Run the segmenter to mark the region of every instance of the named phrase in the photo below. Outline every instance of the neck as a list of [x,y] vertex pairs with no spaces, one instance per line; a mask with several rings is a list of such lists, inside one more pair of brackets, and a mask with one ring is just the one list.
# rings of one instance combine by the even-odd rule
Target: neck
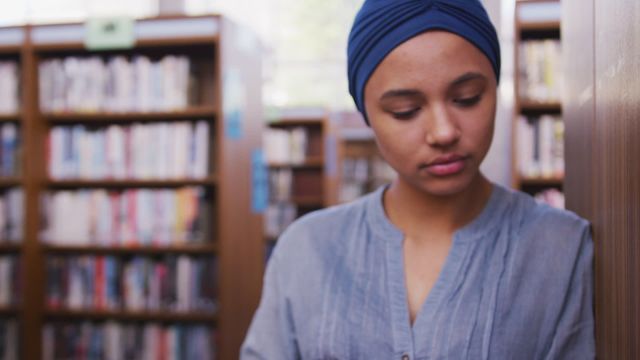
[[470,222],[481,213],[489,199],[492,187],[491,183],[479,173],[467,188],[460,193],[444,196],[429,194],[398,178],[390,186],[385,193],[383,198],[385,211],[394,225],[404,232],[406,237],[417,238],[424,238],[424,234],[435,234],[445,236],[450,236],[457,230]]

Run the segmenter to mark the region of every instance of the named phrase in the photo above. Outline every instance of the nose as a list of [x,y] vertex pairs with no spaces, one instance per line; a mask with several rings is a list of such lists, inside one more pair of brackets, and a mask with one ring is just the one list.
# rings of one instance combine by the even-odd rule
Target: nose
[[426,141],[430,146],[437,147],[448,147],[454,145],[460,139],[460,130],[458,125],[446,110],[445,106],[434,105],[429,113],[428,119],[426,120],[425,129]]

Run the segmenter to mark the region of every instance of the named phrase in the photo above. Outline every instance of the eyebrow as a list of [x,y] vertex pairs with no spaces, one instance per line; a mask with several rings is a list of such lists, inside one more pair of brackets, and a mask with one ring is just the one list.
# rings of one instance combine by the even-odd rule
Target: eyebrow
[[[399,97],[406,97],[411,98],[424,99],[424,95],[421,91],[413,89],[394,89],[386,92],[380,97],[380,101],[388,100],[389,99]],[[483,74],[475,72],[467,72],[451,82],[450,87],[458,86],[466,82],[478,79],[483,80],[488,79]]]
[[396,97],[403,97],[424,98],[424,95],[420,91],[413,89],[397,89],[395,90],[390,90],[384,93],[380,98],[381,101]]
[[486,80],[486,78],[483,74],[475,72],[467,72],[459,77],[452,81],[450,86],[453,87],[469,81],[478,79],[485,80]]

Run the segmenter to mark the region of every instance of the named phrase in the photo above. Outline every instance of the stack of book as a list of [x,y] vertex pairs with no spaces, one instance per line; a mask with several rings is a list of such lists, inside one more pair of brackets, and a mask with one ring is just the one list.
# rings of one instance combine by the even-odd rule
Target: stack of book
[[21,265],[18,256],[10,255],[0,256],[0,307],[12,306],[20,303],[20,269]]
[[271,128],[267,129],[263,137],[265,152],[265,158],[268,163],[274,164],[299,164],[304,163],[307,158],[308,150],[308,137],[307,130],[302,127],[296,127],[289,129],[285,129]]
[[47,284],[46,303],[50,309],[97,310],[156,311],[183,312],[193,312],[202,311],[213,312],[217,311],[216,286],[216,266],[214,260],[183,255],[178,256],[169,255],[159,258],[135,256],[128,259],[120,257],[104,256],[48,257],[47,262]]
[[361,196],[373,191],[380,186],[391,182],[396,176],[395,170],[388,165],[389,164],[377,155],[372,157],[346,158],[343,160],[342,177],[340,192],[340,202],[346,202],[353,201]]
[[20,359],[19,352],[20,343],[19,340],[19,331],[18,322],[15,320],[2,319],[0,322],[0,359],[11,360]]
[[518,156],[519,170],[522,177],[527,178],[560,178],[564,176],[564,124],[560,117],[556,117],[549,115],[544,115],[537,118],[521,116],[518,120],[518,147],[517,152]]
[[19,112],[19,93],[20,89],[19,86],[20,80],[19,67],[17,61],[0,61],[0,114],[12,115]]
[[196,360],[206,360],[215,359],[216,332],[207,327],[200,325],[169,325],[156,323],[142,324],[126,324],[109,321],[105,323],[93,323],[89,322],[75,323],[54,323],[46,324],[43,331],[43,360],[66,359],[154,359],[177,360],[183,359]]
[[20,149],[21,149],[18,126],[13,123],[5,123],[0,125],[0,177],[11,177],[19,175],[21,166],[20,161]]
[[0,194],[0,243],[16,243],[21,242],[23,237],[24,207],[24,194],[21,188],[10,188],[2,194]]
[[168,179],[205,178],[209,172],[209,122],[203,120],[195,122],[161,122],[149,124],[135,124],[126,126],[112,125],[105,128],[88,128],[82,125],[53,127],[49,135],[48,165],[50,176],[54,179],[82,178],[87,179],[152,179],[159,180]]
[[120,192],[102,189],[71,191],[55,191],[44,196],[43,203],[45,226],[41,234],[42,241],[52,244],[61,245],[141,246],[165,246],[203,243],[211,235],[210,226],[211,206],[202,187],[185,187],[176,189],[131,189]]
[[534,197],[538,202],[547,204],[553,207],[564,209],[565,207],[565,198],[564,193],[557,189],[553,188],[548,189],[544,190],[535,194]]
[[46,59],[39,64],[39,74],[40,108],[45,112],[71,112],[75,113],[92,112],[136,112],[173,111],[187,108],[191,102],[189,94],[194,81],[190,73],[190,62],[188,57],[168,55],[157,61],[141,54],[130,58],[123,56],[115,56],[106,60],[97,56],[82,57],[70,56],[60,59]]
[[548,102],[559,102],[562,92],[562,57],[560,40],[555,39],[548,39],[544,40],[532,40],[521,42],[519,50],[519,90],[519,97],[530,101],[547,103]]

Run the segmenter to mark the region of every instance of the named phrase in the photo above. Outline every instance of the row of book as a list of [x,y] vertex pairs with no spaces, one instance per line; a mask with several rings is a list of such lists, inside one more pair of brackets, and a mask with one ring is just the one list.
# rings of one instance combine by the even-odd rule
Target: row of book
[[142,360],[212,360],[216,358],[216,331],[204,325],[168,325],[156,323],[144,324],[109,322],[102,323],[82,322],[81,323],[65,322],[47,323],[43,330],[43,360],[73,359],[108,360],[137,359]]
[[18,305],[20,302],[20,296],[19,298],[21,281],[20,274],[20,268],[21,264],[19,256],[11,255],[0,256],[0,307],[7,306]]
[[13,187],[0,194],[0,243],[17,243],[22,241],[23,235],[24,211],[24,193],[22,189],[18,187]]
[[130,189],[123,191],[109,191],[102,189],[69,190],[49,192],[43,196],[43,208],[44,227],[41,234],[42,242],[59,245],[89,245],[134,247],[139,246],[166,246],[186,244],[197,244],[209,241],[211,221],[211,202],[206,200],[205,188],[197,186],[174,189]]
[[272,202],[266,207],[264,214],[264,232],[266,237],[274,239],[278,237],[298,216],[298,210],[295,204],[287,202]]
[[0,360],[15,360],[20,359],[19,352],[20,343],[19,340],[19,329],[18,322],[13,319],[0,319]]
[[380,186],[389,183],[396,177],[396,171],[381,158],[377,157],[348,157],[343,159],[342,168],[342,180],[340,186],[339,198],[341,202],[348,202],[354,200],[363,195],[374,190]]
[[564,123],[560,117],[548,115],[544,115],[539,117],[530,117],[520,116],[518,120],[518,143],[517,153],[521,177],[529,178],[549,178],[562,177],[564,174]]
[[167,55],[157,61],[141,54],[129,58],[122,56],[115,56],[107,59],[96,56],[84,57],[71,56],[44,60],[39,63],[39,90],[41,109],[46,112],[138,112],[171,111],[188,108],[189,102],[189,93],[193,85],[190,60],[187,56]]
[[19,90],[20,76],[18,63],[15,61],[0,61],[0,114],[14,114],[19,112]]
[[49,134],[48,168],[50,176],[54,179],[82,178],[87,179],[166,179],[205,178],[209,173],[209,147],[210,143],[209,124],[205,119],[195,122],[161,122],[148,124],[116,125],[99,128],[89,128],[82,125],[53,127]]
[[565,208],[565,198],[564,193],[557,189],[553,188],[549,188],[534,194],[534,197],[538,202],[547,204],[553,207],[563,209]]
[[109,256],[49,256],[46,263],[48,277],[47,281],[46,302],[50,309],[122,310],[131,311],[168,311],[177,313],[199,311],[215,312],[217,308],[216,289],[216,266],[214,258],[192,257],[185,255],[166,255],[158,258],[138,256],[128,258]]
[[308,150],[308,137],[307,130],[303,127],[296,127],[289,129],[282,129],[270,128],[266,129],[263,138],[265,153],[265,158],[267,163],[288,164],[303,164],[307,158]]
[[268,183],[269,189],[269,200],[272,202],[287,202],[295,200],[295,198],[315,198],[322,202],[323,192],[323,173],[318,169],[302,169],[280,168],[274,168],[269,171]]
[[20,172],[21,167],[20,164],[21,144],[19,134],[19,127],[14,123],[5,123],[0,125],[0,176],[7,177],[17,176]]
[[561,44],[559,40],[547,39],[545,40],[532,40],[521,42],[519,49],[518,88],[520,98],[538,102],[556,102],[560,100],[562,92],[562,59]]

